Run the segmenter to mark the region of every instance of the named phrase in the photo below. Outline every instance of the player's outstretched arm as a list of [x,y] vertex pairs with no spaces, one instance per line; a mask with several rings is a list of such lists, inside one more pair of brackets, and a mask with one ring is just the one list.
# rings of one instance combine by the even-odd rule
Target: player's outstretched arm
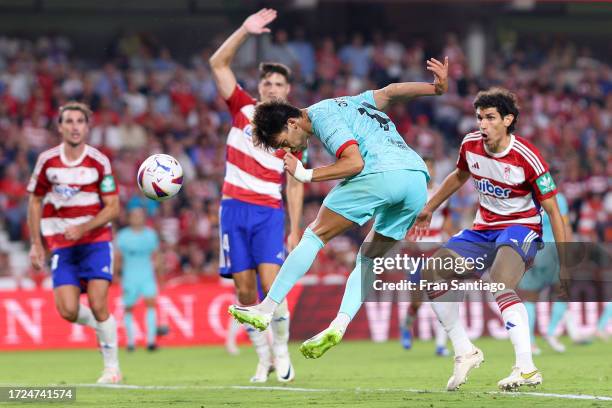
[[381,89],[374,90],[374,98],[377,108],[384,111],[391,103],[408,100],[416,97],[425,96],[440,95],[444,93],[448,90],[448,57],[445,58],[443,63],[434,58],[430,58],[427,62],[427,69],[434,74],[434,83],[416,82],[393,83]]
[[410,232],[410,236],[417,240],[423,236],[429,228],[433,212],[463,185],[470,178],[470,173],[457,168],[447,176],[441,185],[426,204],[421,212],[417,217],[415,223]]
[[232,61],[237,51],[244,41],[248,38],[249,34],[256,34],[269,33],[270,29],[265,27],[276,18],[277,14],[276,10],[264,8],[249,16],[243,23],[216,51],[209,59],[209,63],[211,67],[213,76],[221,95],[224,99],[228,99],[231,95],[237,83],[236,78],[230,67]]
[[284,168],[294,177],[301,182],[321,181],[341,179],[353,176],[360,173],[365,165],[362,157],[357,145],[350,145],[342,151],[337,161],[331,165],[320,167],[313,169],[305,169],[300,161],[290,153],[286,154],[284,158],[285,164]]
[[40,225],[42,214],[42,204],[43,196],[37,196],[32,193],[29,198],[27,218],[27,223],[29,228],[31,243],[31,247],[29,257],[32,265],[35,270],[39,270],[43,267],[45,258],[45,251],[42,243]]

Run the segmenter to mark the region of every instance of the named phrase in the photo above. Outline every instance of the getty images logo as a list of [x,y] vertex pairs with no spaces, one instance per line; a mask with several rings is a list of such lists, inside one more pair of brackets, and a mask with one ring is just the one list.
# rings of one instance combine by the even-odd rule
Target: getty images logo
[[474,183],[477,190],[481,193],[491,195],[500,198],[508,198],[510,195],[511,189],[507,188],[503,188],[495,185],[491,183],[488,179],[482,179],[480,180],[474,179]]

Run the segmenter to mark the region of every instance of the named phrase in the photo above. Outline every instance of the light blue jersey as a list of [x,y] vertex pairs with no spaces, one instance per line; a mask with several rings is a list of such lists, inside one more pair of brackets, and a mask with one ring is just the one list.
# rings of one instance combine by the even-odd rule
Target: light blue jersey
[[130,227],[126,227],[119,231],[117,238],[117,245],[121,253],[123,262],[122,267],[122,282],[123,286],[140,285],[146,282],[155,282],[154,269],[152,258],[153,252],[157,250],[159,246],[159,242],[157,234],[154,230],[148,227],[144,227],[141,231],[137,232]]
[[[542,216],[542,224],[543,228],[542,239],[545,242],[555,242],[551,223],[548,214],[542,208],[541,212]],[[565,197],[560,192],[556,195],[560,213],[562,217],[568,216],[569,210],[568,203]]]
[[385,113],[377,109],[373,95],[373,91],[370,90],[356,96],[327,99],[308,107],[308,115],[313,127],[314,134],[323,144],[328,152],[338,158],[343,150],[351,144],[357,143],[365,164],[364,168],[358,176],[394,170],[411,170],[422,171],[429,178],[426,166],[421,157],[406,144],[396,129],[395,125]]

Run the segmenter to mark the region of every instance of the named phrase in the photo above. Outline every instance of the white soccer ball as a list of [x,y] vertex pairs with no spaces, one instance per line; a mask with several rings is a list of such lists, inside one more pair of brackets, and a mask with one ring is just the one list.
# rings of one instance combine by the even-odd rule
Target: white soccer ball
[[138,171],[137,178],[138,186],[145,196],[156,201],[164,201],[176,195],[181,189],[183,182],[183,171],[181,165],[174,157],[164,154],[156,154],[147,158],[141,165]]

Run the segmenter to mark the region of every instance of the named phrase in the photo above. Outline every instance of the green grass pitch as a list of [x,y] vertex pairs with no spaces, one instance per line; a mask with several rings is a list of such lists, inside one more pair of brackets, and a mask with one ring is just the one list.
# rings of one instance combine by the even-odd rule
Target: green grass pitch
[[[535,360],[543,374],[545,383],[533,391],[541,395],[497,392],[496,381],[509,374],[513,361],[511,342],[482,339],[476,343],[485,352],[485,363],[473,372],[467,384],[458,392],[445,392],[444,387],[452,369],[452,359],[434,356],[432,342],[418,342],[412,351],[404,351],[396,341],[379,344],[368,342],[342,342],[319,360],[306,360],[297,352],[298,343],[292,343],[291,349],[297,377],[291,384],[277,383],[274,373],[265,385],[252,385],[248,381],[255,368],[256,358],[251,347],[241,347],[241,356],[230,356],[220,347],[177,348],[167,349],[151,354],[141,348],[130,355],[122,351],[120,356],[125,386],[138,386],[133,388],[100,388],[92,386],[101,370],[101,357],[93,350],[47,351],[0,353],[0,385],[26,385],[77,384],[77,401],[69,407],[297,407],[491,407],[538,406],[597,407],[612,406],[612,345],[599,342],[583,346],[572,345],[564,355],[556,354],[541,343],[544,353]],[[38,403],[8,405],[52,407],[60,404]],[[591,399],[575,399],[579,394]],[[605,397],[598,400],[588,396]]]

